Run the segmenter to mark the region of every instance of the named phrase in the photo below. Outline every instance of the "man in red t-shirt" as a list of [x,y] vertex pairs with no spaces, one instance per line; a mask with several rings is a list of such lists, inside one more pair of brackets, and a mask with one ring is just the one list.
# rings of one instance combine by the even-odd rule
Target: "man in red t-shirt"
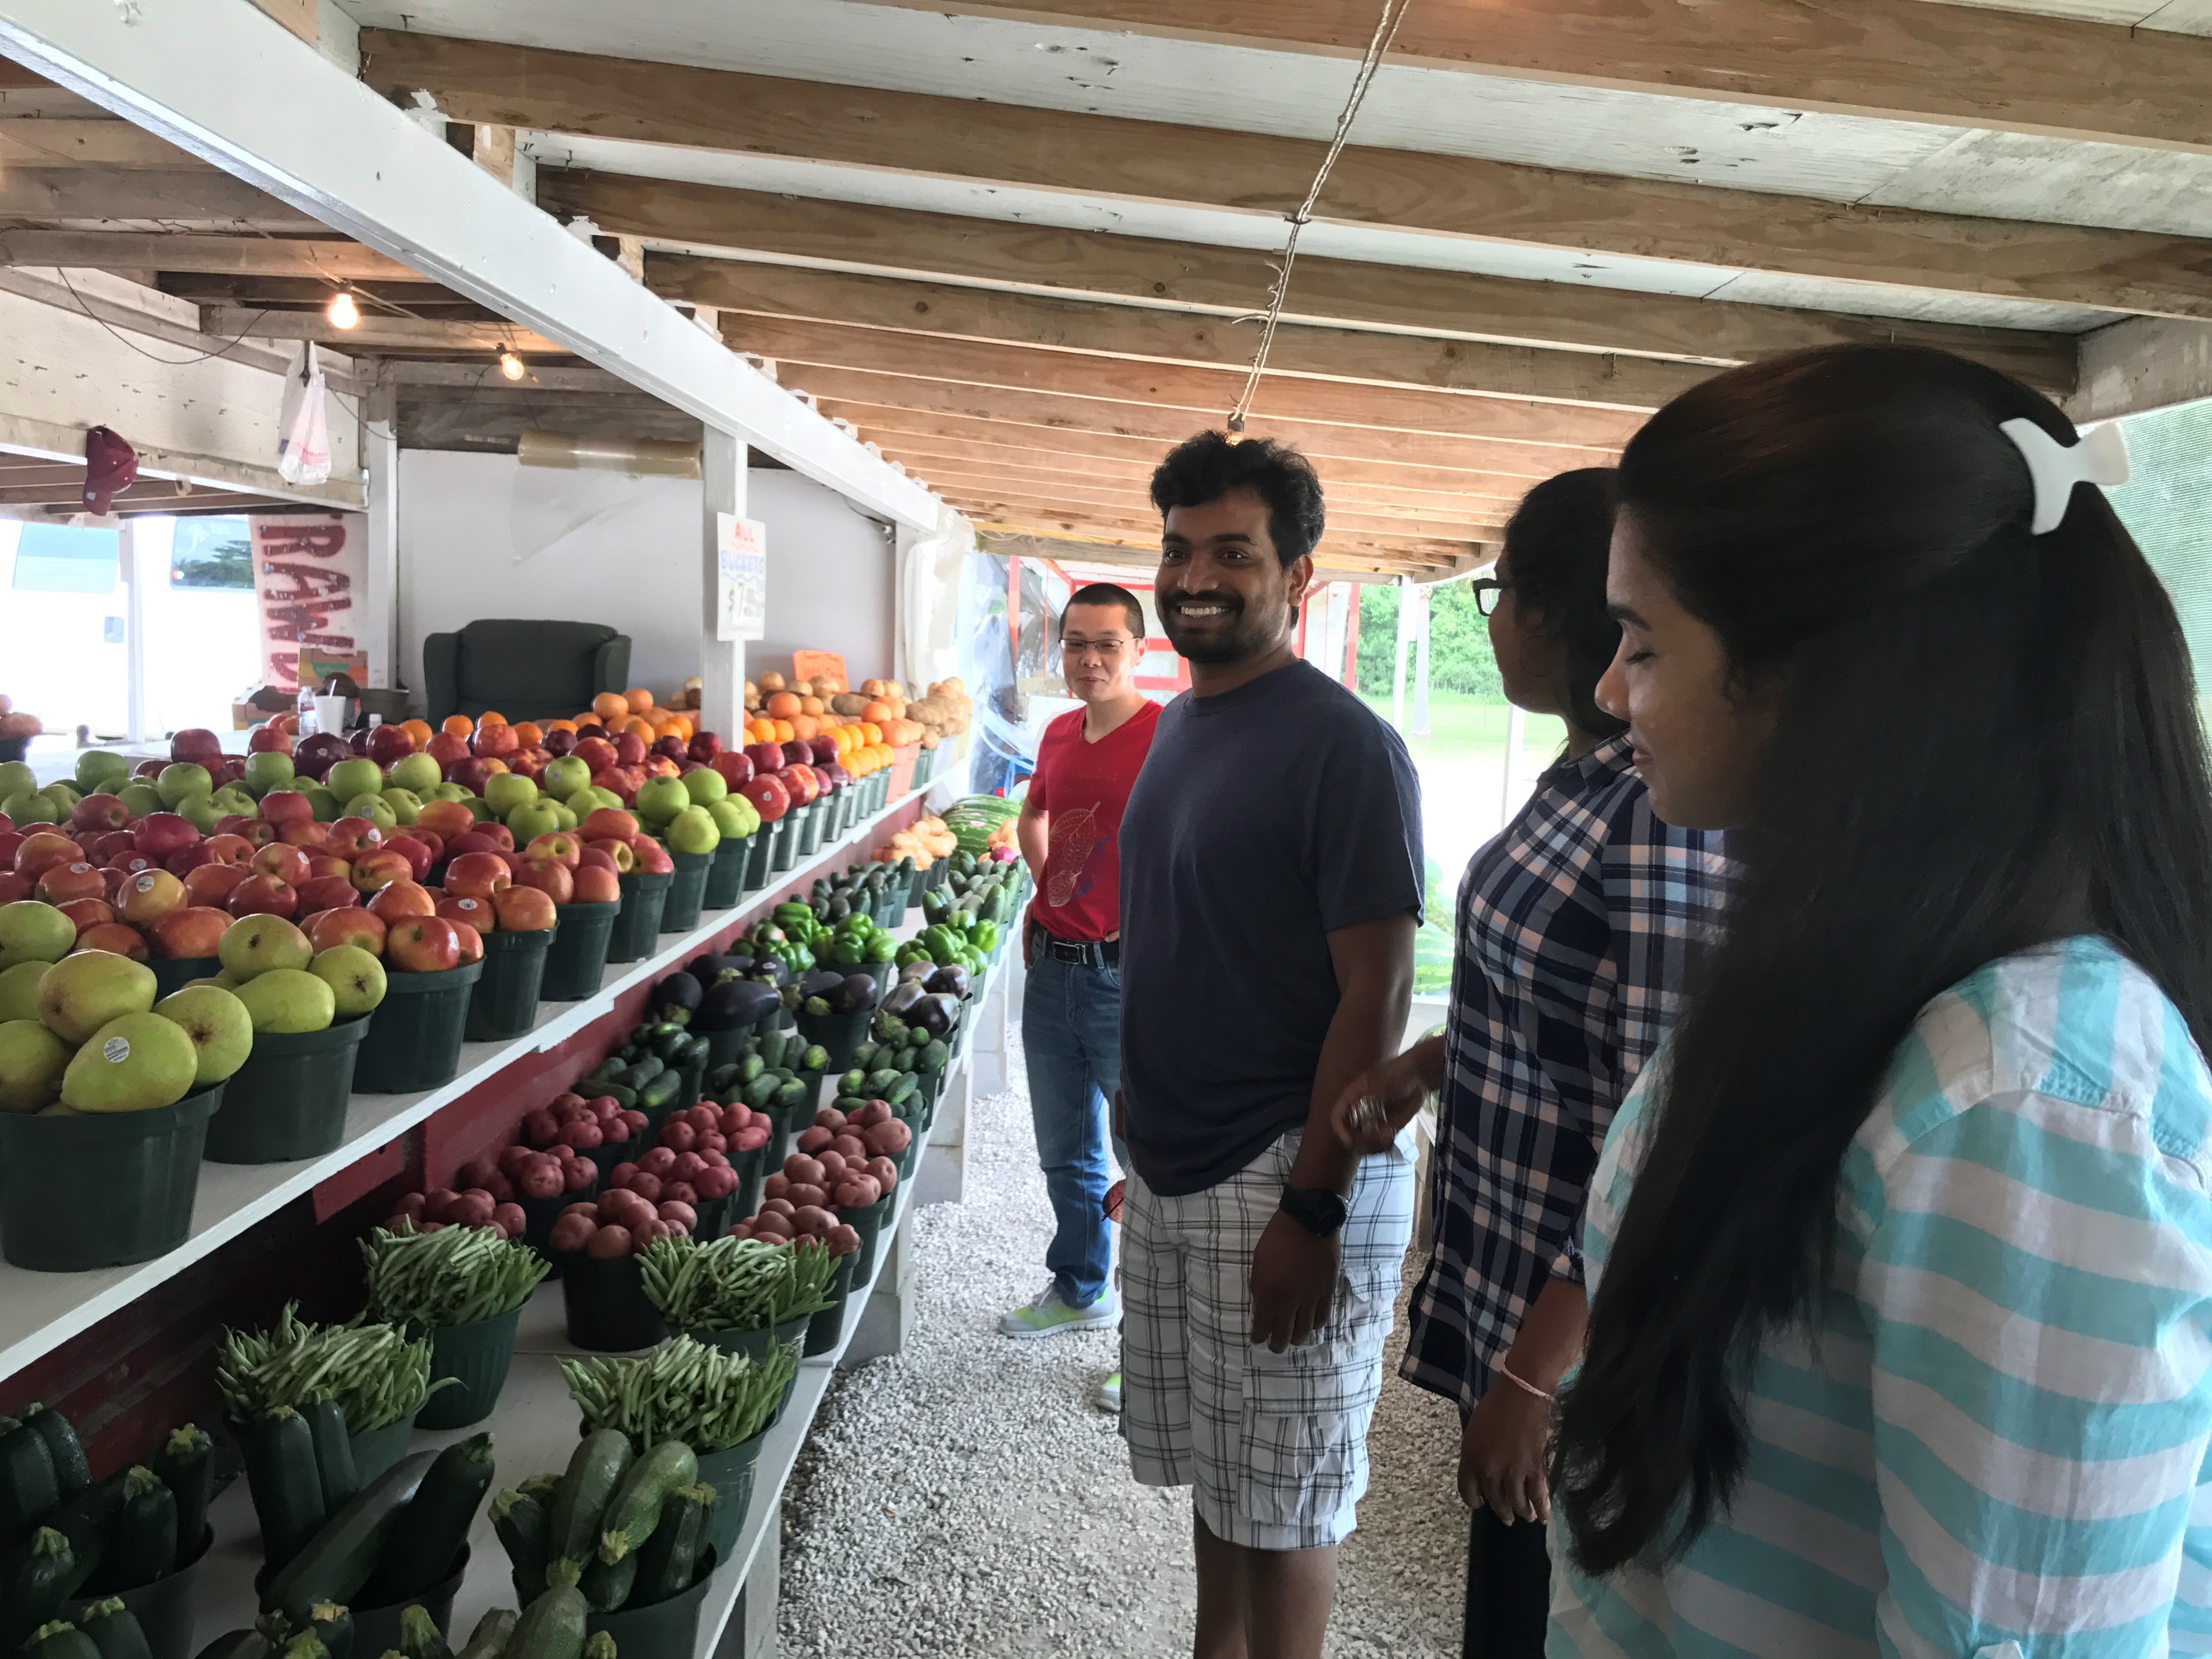
[[[1001,1329],[1012,1338],[1036,1338],[1115,1324],[1120,1310],[1109,1282],[1113,1242],[1103,1204],[1109,1182],[1108,1114],[1120,1077],[1119,829],[1123,809],[1151,744],[1159,710],[1133,684],[1145,641],[1144,611],[1133,594],[1112,584],[1092,584],[1073,593],[1060,621],[1063,672],[1070,693],[1085,705],[1053,720],[1045,731],[1017,829],[1021,849],[1036,884],[1023,941],[1029,974],[1022,1021],[1034,1127],[1057,1227],[1044,1261],[1053,1279],[1033,1301],[1004,1316]],[[1118,1410],[1118,1382],[1110,1377],[1098,1403]]]

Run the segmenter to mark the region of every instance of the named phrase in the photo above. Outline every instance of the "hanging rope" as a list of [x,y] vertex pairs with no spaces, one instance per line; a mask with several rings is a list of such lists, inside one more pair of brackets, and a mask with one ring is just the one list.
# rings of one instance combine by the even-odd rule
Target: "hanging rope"
[[1383,9],[1328,146],[1305,198],[1288,218],[1290,232],[1273,288],[1259,345],[1244,386],[1228,416],[1227,427],[1231,433],[1243,432],[1249,407],[1256,395],[1287,295],[1302,230],[1311,218],[1324,185],[1348,138],[1353,122],[1412,0],[1384,0]]

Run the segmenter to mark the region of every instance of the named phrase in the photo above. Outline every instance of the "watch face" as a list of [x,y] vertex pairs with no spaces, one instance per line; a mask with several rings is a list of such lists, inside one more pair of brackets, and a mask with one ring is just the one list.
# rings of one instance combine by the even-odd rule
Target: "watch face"
[[1332,1190],[1285,1188],[1280,1205],[1302,1225],[1320,1237],[1340,1231],[1349,1210],[1344,1197]]

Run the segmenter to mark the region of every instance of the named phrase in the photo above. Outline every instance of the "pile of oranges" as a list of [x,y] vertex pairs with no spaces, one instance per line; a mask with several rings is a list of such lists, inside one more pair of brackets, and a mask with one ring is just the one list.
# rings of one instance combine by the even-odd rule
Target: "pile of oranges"
[[809,741],[826,736],[836,744],[838,763],[857,780],[890,765],[895,738],[883,722],[891,711],[872,706],[853,714],[840,714],[830,706],[843,690],[843,682],[826,677],[787,686],[780,674],[763,674],[757,689],[748,684],[749,701],[758,705],[744,724],[747,744]]
[[[447,735],[471,742],[477,754],[495,758],[510,749],[526,752],[541,747],[547,734],[556,730],[575,734],[585,726],[611,740],[625,733],[636,736],[648,746],[659,738],[673,736],[687,744],[697,732],[691,716],[658,707],[650,690],[634,689],[625,693],[603,693],[595,698],[592,708],[570,719],[510,723],[502,714],[489,710],[476,720],[460,714],[448,717],[439,730]],[[415,741],[417,750],[427,750],[436,732],[424,720],[415,717],[398,724]],[[484,741],[488,733],[512,733],[511,744],[501,734]],[[290,718],[279,715],[270,725]]]

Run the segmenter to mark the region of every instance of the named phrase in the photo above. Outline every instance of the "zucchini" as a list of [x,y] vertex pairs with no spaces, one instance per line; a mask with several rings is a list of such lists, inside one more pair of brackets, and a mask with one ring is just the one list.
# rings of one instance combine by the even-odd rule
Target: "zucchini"
[[119,1598],[109,1597],[93,1603],[79,1618],[79,1626],[103,1659],[151,1659],[150,1650],[142,1626]]
[[309,1426],[325,1514],[337,1512],[357,1493],[360,1485],[352,1453],[349,1429],[341,1406],[333,1399],[308,1406],[301,1412]]
[[122,1503],[112,1523],[102,1583],[117,1590],[136,1589],[169,1575],[175,1568],[178,1548],[178,1518],[175,1496],[148,1468],[134,1465],[126,1474]]
[[179,1545],[181,1560],[197,1553],[209,1534],[208,1507],[212,1497],[215,1469],[215,1447],[210,1435],[189,1423],[173,1432],[151,1464],[154,1472],[177,1497]]
[[515,1490],[526,1496],[536,1498],[542,1503],[550,1498],[558,1491],[562,1478],[559,1474],[540,1473],[526,1478],[519,1484]]
[[[573,1565],[579,1577],[582,1564],[592,1555],[601,1530],[601,1519],[634,1458],[628,1437],[617,1430],[602,1429],[584,1438],[574,1454],[550,1514],[547,1542],[549,1585],[564,1563]],[[517,1656],[517,1659],[533,1659],[526,1652]]]
[[574,1583],[579,1572],[574,1561],[556,1562],[548,1571],[566,1581],[556,1583],[522,1610],[504,1651],[513,1659],[582,1659],[589,1606]]
[[65,1500],[88,1489],[93,1482],[85,1451],[70,1422],[58,1412],[35,1403],[25,1408],[22,1420],[37,1431],[46,1443],[55,1471],[59,1499]]
[[700,1555],[709,1535],[716,1495],[713,1486],[702,1483],[680,1487],[665,1501],[657,1527],[637,1553],[638,1574],[630,1604],[641,1607],[681,1594],[691,1587]]
[[21,1650],[32,1659],[100,1659],[99,1650],[80,1628],[66,1620],[56,1620],[38,1628]]
[[312,1431],[307,1419],[289,1407],[280,1407],[264,1421],[240,1426],[239,1440],[253,1506],[261,1525],[264,1557],[273,1572],[282,1571],[318,1534],[327,1516]]
[[301,1633],[312,1633],[319,1642],[329,1659],[348,1659],[354,1638],[354,1624],[348,1607],[331,1602],[319,1602],[309,1607],[309,1621]]
[[495,1608],[486,1613],[478,1622],[465,1645],[457,1654],[456,1659],[501,1659],[520,1617],[514,1610]]
[[501,1492],[492,1502],[490,1514],[495,1533],[508,1556],[517,1583],[534,1586],[544,1584],[548,1519],[544,1505],[535,1497],[517,1488]]
[[261,1599],[264,1608],[282,1613],[295,1627],[307,1621],[310,1609],[320,1602],[350,1604],[370,1577],[385,1546],[435,1455],[427,1451],[406,1456],[362,1490],[270,1581]]
[[328,1650],[318,1635],[310,1629],[292,1636],[287,1642],[282,1652],[282,1659],[329,1659]]
[[51,1528],[40,1528],[28,1542],[16,1547],[0,1565],[0,1649],[12,1650],[41,1626],[59,1614],[64,1595],[64,1585],[75,1562],[67,1536]]
[[620,1562],[643,1545],[659,1523],[663,1505],[672,1492],[697,1480],[697,1458],[690,1447],[679,1440],[663,1441],[631,1467],[609,1504],[604,1516],[599,1549],[599,1559],[611,1566]]
[[615,1638],[609,1632],[603,1630],[592,1634],[586,1643],[583,1659],[617,1659],[618,1650]]
[[407,1659],[453,1659],[452,1650],[426,1608],[419,1605],[410,1605],[404,1608],[400,1618],[398,1651]]
[[447,1578],[490,1485],[494,1471],[492,1436],[481,1433],[439,1451],[410,1502],[373,1578],[370,1606],[388,1606],[419,1596]]
[[64,1586],[64,1599],[78,1595],[100,1571],[106,1550],[109,1530],[122,1502],[125,1476],[118,1473],[49,1511],[45,1524],[64,1534],[69,1540],[75,1563]]
[[60,1500],[56,1471],[44,1437],[30,1425],[10,1419],[0,1419],[0,1548],[12,1545],[30,1534]]
[[217,1638],[201,1650],[195,1659],[272,1659],[277,1650],[258,1625],[253,1627],[233,1631]]
[[586,1564],[578,1588],[593,1611],[604,1613],[620,1610],[630,1599],[639,1565],[635,1555],[631,1553],[612,1565],[596,1556]]

